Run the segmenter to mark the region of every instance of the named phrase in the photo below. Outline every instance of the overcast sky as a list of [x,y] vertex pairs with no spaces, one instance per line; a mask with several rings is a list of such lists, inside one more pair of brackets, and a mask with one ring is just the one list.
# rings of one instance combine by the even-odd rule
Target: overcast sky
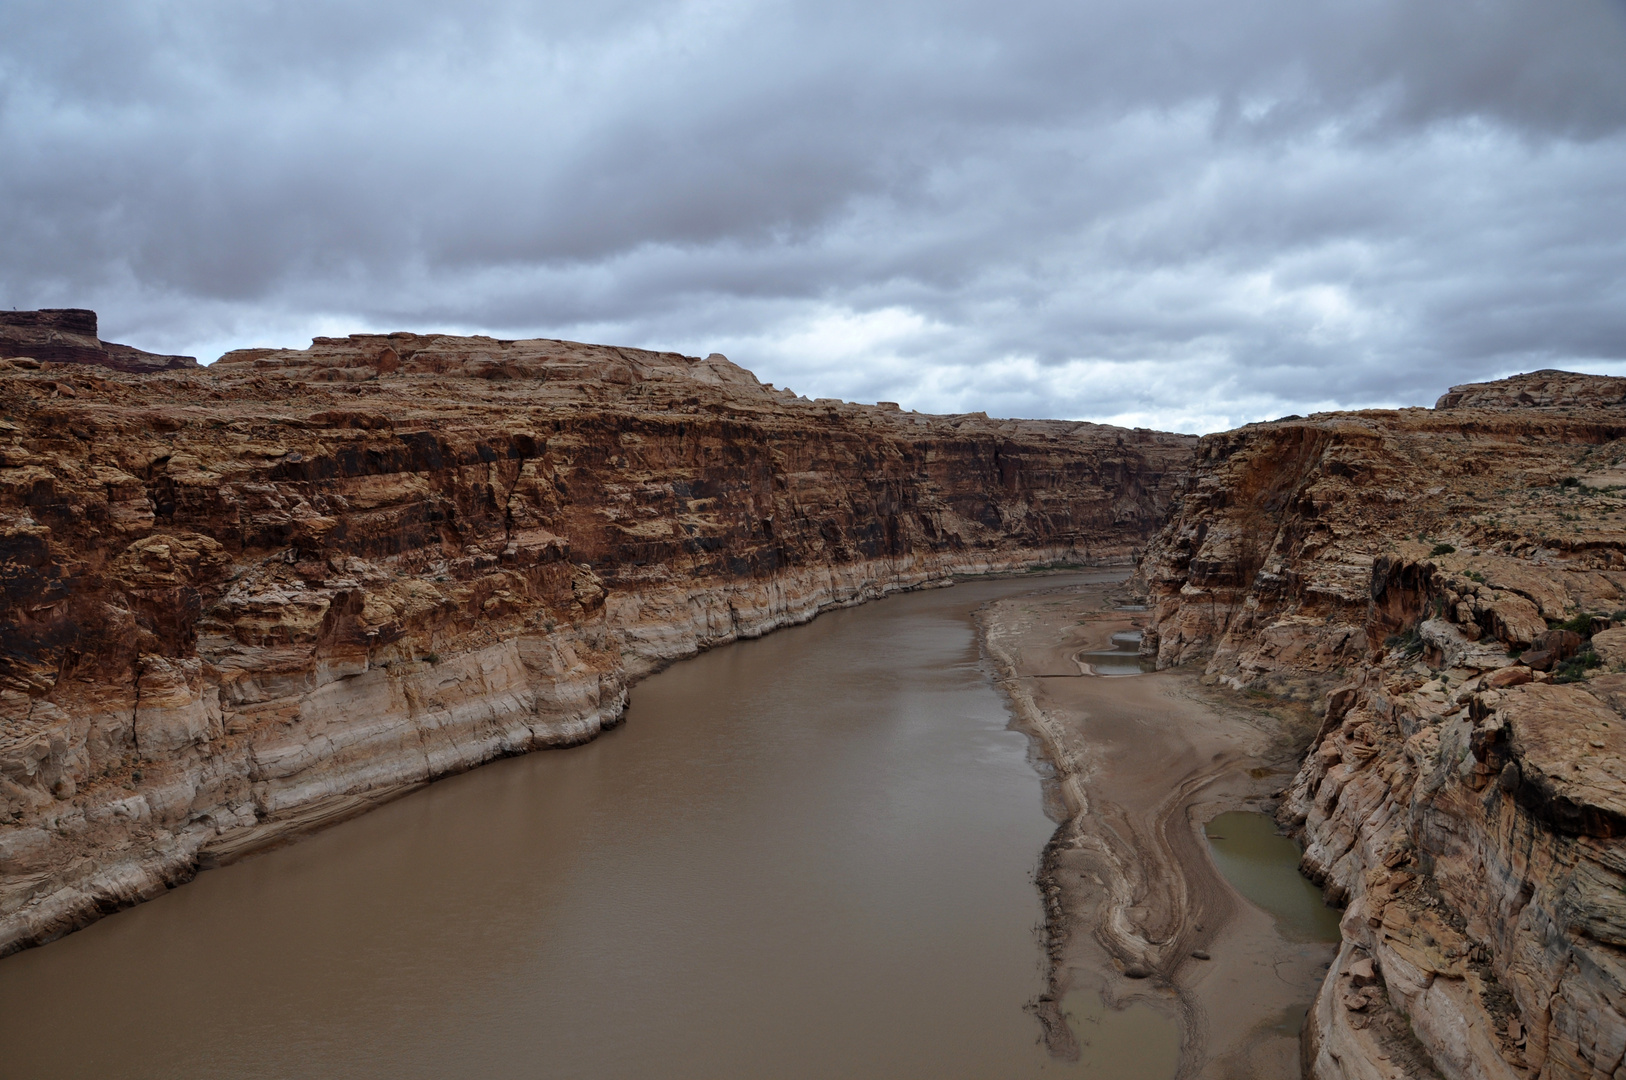
[[922,410],[1081,418],[1200,432],[1316,408],[1429,403],[1449,384],[1549,366],[1626,374],[1626,0],[780,0],[776,2],[250,0],[6,0],[0,7],[0,307],[94,306],[107,339],[203,358],[243,345],[303,346],[315,334],[401,329],[546,336],[729,356],[766,380],[814,396],[896,400]]

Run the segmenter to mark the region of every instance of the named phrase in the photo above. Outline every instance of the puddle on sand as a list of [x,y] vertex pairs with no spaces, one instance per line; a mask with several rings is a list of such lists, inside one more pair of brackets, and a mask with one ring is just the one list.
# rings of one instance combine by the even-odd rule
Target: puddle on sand
[[1142,635],[1142,631],[1131,630],[1114,633],[1111,638],[1112,650],[1083,651],[1075,655],[1076,661],[1090,665],[1095,674],[1106,676],[1137,675],[1155,669],[1155,664],[1141,659],[1138,652]]
[[1159,1080],[1175,1077],[1179,1067],[1180,1033],[1178,1022],[1149,1004],[1137,1001],[1120,1010],[1108,1007],[1100,993],[1093,990],[1078,990],[1066,994],[1062,1003],[1063,1013],[1079,1044],[1080,1059],[1068,1068],[1069,1075],[1107,1080]]
[[1298,871],[1302,851],[1296,841],[1277,832],[1274,820],[1268,815],[1255,812],[1229,812],[1212,819],[1205,828],[1212,857],[1223,875],[1243,896],[1275,917],[1285,936],[1293,940],[1335,942],[1340,939],[1338,926],[1341,912],[1324,904],[1319,889]]

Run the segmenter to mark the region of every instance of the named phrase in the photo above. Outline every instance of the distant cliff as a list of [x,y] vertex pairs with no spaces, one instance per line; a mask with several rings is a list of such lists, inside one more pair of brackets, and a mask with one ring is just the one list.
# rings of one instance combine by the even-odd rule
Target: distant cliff
[[[802,397],[766,386],[731,362],[560,342],[393,334],[317,340],[309,350],[242,350],[210,366],[125,375],[107,365],[0,359],[0,954],[48,939],[241,854],[498,756],[583,741],[620,718],[629,681],[694,651],[811,618],[820,610],[962,574],[1064,562],[1125,561],[1166,519],[1189,466],[1194,438],[1076,423],[937,416]],[[95,335],[48,312],[57,345]]]
[[199,367],[194,357],[152,354],[126,345],[102,342],[98,336],[98,320],[95,312],[83,309],[46,309],[35,311],[0,311],[0,358],[27,358],[34,361],[64,364],[88,364],[134,373]]
[[1200,661],[1208,677],[1234,687],[1310,698],[1324,714],[1320,734],[1285,797],[1282,814],[1306,839],[1305,867],[1346,910],[1343,947],[1307,1024],[1306,1064],[1312,1077],[1379,1077],[1420,1049],[1447,1078],[1618,1076],[1626,1045],[1626,634],[1626,501],[1626,380],[1549,371],[1452,389],[1434,409],[1354,412],[1259,424],[1203,439],[1179,511],[1149,547],[1139,572],[1155,610],[1144,648],[1163,665]]

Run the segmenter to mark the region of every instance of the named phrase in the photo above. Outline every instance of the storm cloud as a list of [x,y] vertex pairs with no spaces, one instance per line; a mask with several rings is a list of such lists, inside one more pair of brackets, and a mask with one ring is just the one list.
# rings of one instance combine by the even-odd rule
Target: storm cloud
[[207,358],[243,345],[302,345],[312,334],[403,329],[562,337],[729,356],[766,379],[811,395],[896,400],[921,410],[1074,417],[1197,431],[1316,408],[1429,403],[1448,384],[1543,367],[1626,372],[1626,0],[1167,0],[592,3],[441,3],[7,0],[0,20],[0,304],[97,307],[106,338]]

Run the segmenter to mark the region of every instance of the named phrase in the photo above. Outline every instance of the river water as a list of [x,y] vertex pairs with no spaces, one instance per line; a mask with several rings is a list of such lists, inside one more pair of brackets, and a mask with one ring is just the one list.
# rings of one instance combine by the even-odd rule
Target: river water
[[1167,1060],[1172,1047],[1112,1047],[1110,1030],[1077,1066],[1050,1060],[1025,1005],[1042,990],[1041,907],[1031,878],[1053,825],[1043,814],[1040,781],[980,661],[970,612],[986,599],[1091,579],[1086,576],[988,581],[890,598],[684,661],[636,686],[626,725],[583,747],[504,760],[441,783],[296,844],[223,869],[49,945],[0,961],[0,1077],[916,1077],[1137,1076],[1137,1052]]

